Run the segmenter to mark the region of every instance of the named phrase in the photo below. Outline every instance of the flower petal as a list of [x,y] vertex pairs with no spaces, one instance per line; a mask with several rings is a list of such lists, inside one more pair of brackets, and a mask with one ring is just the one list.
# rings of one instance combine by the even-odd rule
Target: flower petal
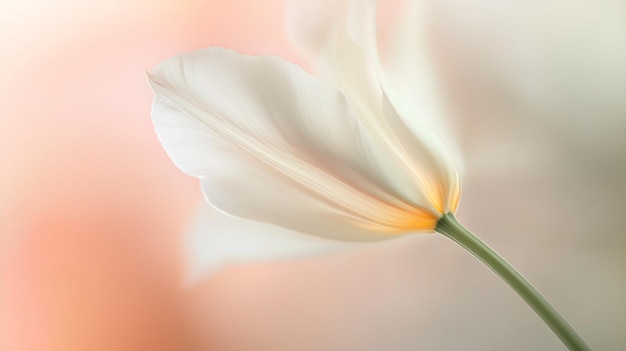
[[[385,71],[392,82],[408,99],[412,106],[434,131],[443,142],[450,153],[457,169],[462,168],[463,161],[453,125],[454,117],[451,112],[447,110],[448,103],[444,97],[438,75],[430,39],[431,34],[428,17],[432,12],[431,7],[434,2],[427,0],[412,0],[397,9],[397,15],[394,19],[392,29],[383,49],[387,59],[383,62]],[[412,124],[414,119],[407,119],[406,124]],[[417,129],[419,125],[411,128]]]
[[273,260],[287,259],[332,252],[351,248],[353,244],[313,236],[268,224],[237,218],[220,212],[205,203],[198,207],[195,217],[191,225],[187,240],[186,250],[189,257],[189,269],[187,281],[193,284],[213,274],[226,265]]
[[[357,117],[372,133],[377,133],[409,169],[438,213],[444,213],[456,210],[459,192],[459,180],[452,156],[432,129],[424,115],[428,113],[439,113],[431,108],[421,110],[409,102],[407,95],[398,88],[383,69],[378,55],[376,25],[376,0],[352,0],[348,6],[337,7],[334,11],[345,10],[344,16],[333,15],[341,19],[332,26],[318,30],[324,38],[316,37],[316,43],[307,43],[314,37],[300,34],[314,32],[311,28],[305,31],[299,29],[298,21],[291,21],[295,26],[291,31],[299,47],[310,48],[314,46],[317,50],[313,58],[322,74],[329,78],[346,97],[349,104],[354,107]],[[425,100],[431,98],[430,92],[423,89],[426,85],[422,85],[422,92],[425,96],[418,97]],[[299,7],[295,5],[291,15],[297,17]]]
[[172,159],[183,171],[201,178],[205,195],[212,204],[230,214],[266,222],[317,235],[346,240],[364,240],[388,238],[389,234],[433,229],[438,217],[403,162],[375,135],[361,126],[342,95],[329,85],[315,79],[299,68],[276,58],[244,56],[225,49],[213,48],[180,55],[162,63],[149,76],[156,95],[153,107],[153,119],[158,136]]

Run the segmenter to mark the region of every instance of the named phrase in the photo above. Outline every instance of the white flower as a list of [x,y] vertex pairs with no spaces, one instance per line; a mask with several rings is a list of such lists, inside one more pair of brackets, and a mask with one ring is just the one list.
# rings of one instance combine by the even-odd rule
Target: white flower
[[[158,137],[171,158],[180,169],[200,179],[207,201],[218,209],[233,216],[274,224],[297,231],[333,239],[356,241],[391,238],[400,234],[432,231],[443,214],[456,211],[460,192],[459,177],[449,152],[432,130],[418,101],[409,101],[415,92],[400,91],[397,82],[383,68],[378,56],[375,22],[376,4],[372,1],[354,1],[330,22],[320,23],[314,31],[296,31],[295,37],[314,59],[321,78],[314,77],[299,67],[275,57],[243,55],[223,48],[210,48],[182,54],[164,61],[148,74],[155,95],[152,117]],[[418,91],[425,92],[424,85],[417,81]]]

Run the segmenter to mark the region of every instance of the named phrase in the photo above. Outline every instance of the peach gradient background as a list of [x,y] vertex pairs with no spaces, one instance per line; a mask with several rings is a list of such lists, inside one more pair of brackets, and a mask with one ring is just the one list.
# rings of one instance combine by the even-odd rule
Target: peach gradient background
[[[143,71],[179,51],[217,45],[255,54],[275,54],[297,61],[283,30],[284,0],[191,1],[157,0],[152,1],[0,0],[0,333],[0,349],[12,351],[131,350],[496,350],[559,349],[558,342],[525,306],[482,266],[440,236],[409,237],[346,253],[295,261],[235,267],[189,291],[182,288],[184,264],[182,236],[200,197],[196,181],[180,173],[166,156],[153,133],[149,115],[151,96]],[[530,278],[597,349],[621,350],[626,344],[623,333],[626,319],[623,202],[626,193],[622,122],[623,110],[613,106],[606,120],[595,114],[599,128],[568,128],[569,122],[558,117],[547,122],[537,110],[526,110],[504,91],[462,73],[497,51],[497,38],[483,34],[482,40],[466,41],[453,29],[469,26],[481,34],[497,32],[497,20],[483,28],[479,17],[463,16],[442,8],[433,26],[439,54],[462,117],[459,122],[466,161],[461,218]],[[477,14],[489,17],[503,9],[484,0]]]
[[[0,350],[181,350],[189,347],[183,311],[181,233],[200,197],[196,182],[175,169],[154,136],[149,115],[152,94],[143,73],[164,58],[181,51],[212,45],[226,45],[255,52],[283,53],[285,47],[277,4],[255,5],[251,2],[191,1],[0,1],[0,94],[1,98],[0,131],[0,227],[2,251],[0,301]],[[250,12],[239,11],[245,2]]]

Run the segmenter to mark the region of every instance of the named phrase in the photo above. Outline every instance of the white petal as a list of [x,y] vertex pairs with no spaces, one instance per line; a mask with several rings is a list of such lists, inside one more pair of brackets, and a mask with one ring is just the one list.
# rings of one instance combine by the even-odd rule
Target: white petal
[[[333,82],[346,97],[349,104],[354,107],[357,117],[371,132],[379,135],[410,170],[424,192],[440,213],[454,211],[458,202],[459,180],[452,156],[432,129],[423,114],[439,112],[431,108],[420,109],[409,102],[408,96],[396,86],[383,69],[378,56],[376,28],[376,0],[358,0],[335,10],[345,10],[344,16],[333,16],[340,18],[339,22],[327,28],[320,28],[319,32],[324,38],[316,38],[317,44],[306,44],[313,37],[299,34],[314,31],[310,28],[305,31],[299,29],[297,20],[290,21],[295,27],[291,28],[292,35],[301,47],[317,47],[318,51],[313,59],[317,61],[318,68]],[[425,96],[419,98],[431,99],[430,91],[421,89]],[[292,16],[297,17],[298,11],[292,10]]]
[[[454,163],[457,169],[462,168],[462,160],[460,148],[456,140],[454,133],[453,117],[447,108],[447,102],[442,95],[440,83],[429,40],[430,29],[428,16],[431,12],[432,1],[426,0],[406,1],[405,6],[397,8],[397,15],[394,19],[391,33],[384,48],[387,57],[384,68],[390,79],[408,99],[410,104],[436,133],[441,138],[453,157]],[[411,125],[414,119],[407,119],[406,123]],[[419,128],[419,124],[410,128],[414,129]]]
[[213,274],[228,265],[273,260],[289,259],[332,252],[347,249],[355,245],[309,235],[268,224],[237,218],[220,212],[207,204],[202,204],[197,210],[196,216],[191,224],[186,246],[189,268],[187,278],[188,284],[193,284]]
[[276,58],[244,56],[225,49],[212,48],[181,55],[161,63],[149,77],[156,95],[153,107],[153,119],[158,136],[172,159],[183,171],[201,178],[205,194],[210,202],[227,213],[266,222],[317,235],[346,240],[364,240],[388,238],[388,234],[433,228],[437,217],[427,201],[403,163],[377,137],[361,126],[341,94],[329,85],[315,79],[299,68]]

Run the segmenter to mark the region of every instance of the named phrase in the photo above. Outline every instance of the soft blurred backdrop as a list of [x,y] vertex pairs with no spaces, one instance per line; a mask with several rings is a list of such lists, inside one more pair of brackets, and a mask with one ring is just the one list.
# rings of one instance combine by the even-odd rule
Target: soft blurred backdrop
[[[186,265],[185,235],[201,199],[197,182],[175,168],[156,140],[149,117],[151,98],[144,71],[179,51],[218,45],[253,54],[274,54],[298,62],[284,31],[285,0],[183,1],[166,0],[104,1],[0,0],[0,349],[10,351],[147,350],[559,350],[559,342],[523,302],[482,265],[442,236],[421,235],[295,260],[232,266],[190,288],[184,284]],[[528,277],[597,351],[626,349],[626,226],[624,222],[626,191],[626,2],[605,0],[539,1],[443,0],[427,8],[431,48],[454,108],[454,123],[465,159],[462,203],[458,217]],[[397,0],[380,13],[383,24],[390,22]]]

